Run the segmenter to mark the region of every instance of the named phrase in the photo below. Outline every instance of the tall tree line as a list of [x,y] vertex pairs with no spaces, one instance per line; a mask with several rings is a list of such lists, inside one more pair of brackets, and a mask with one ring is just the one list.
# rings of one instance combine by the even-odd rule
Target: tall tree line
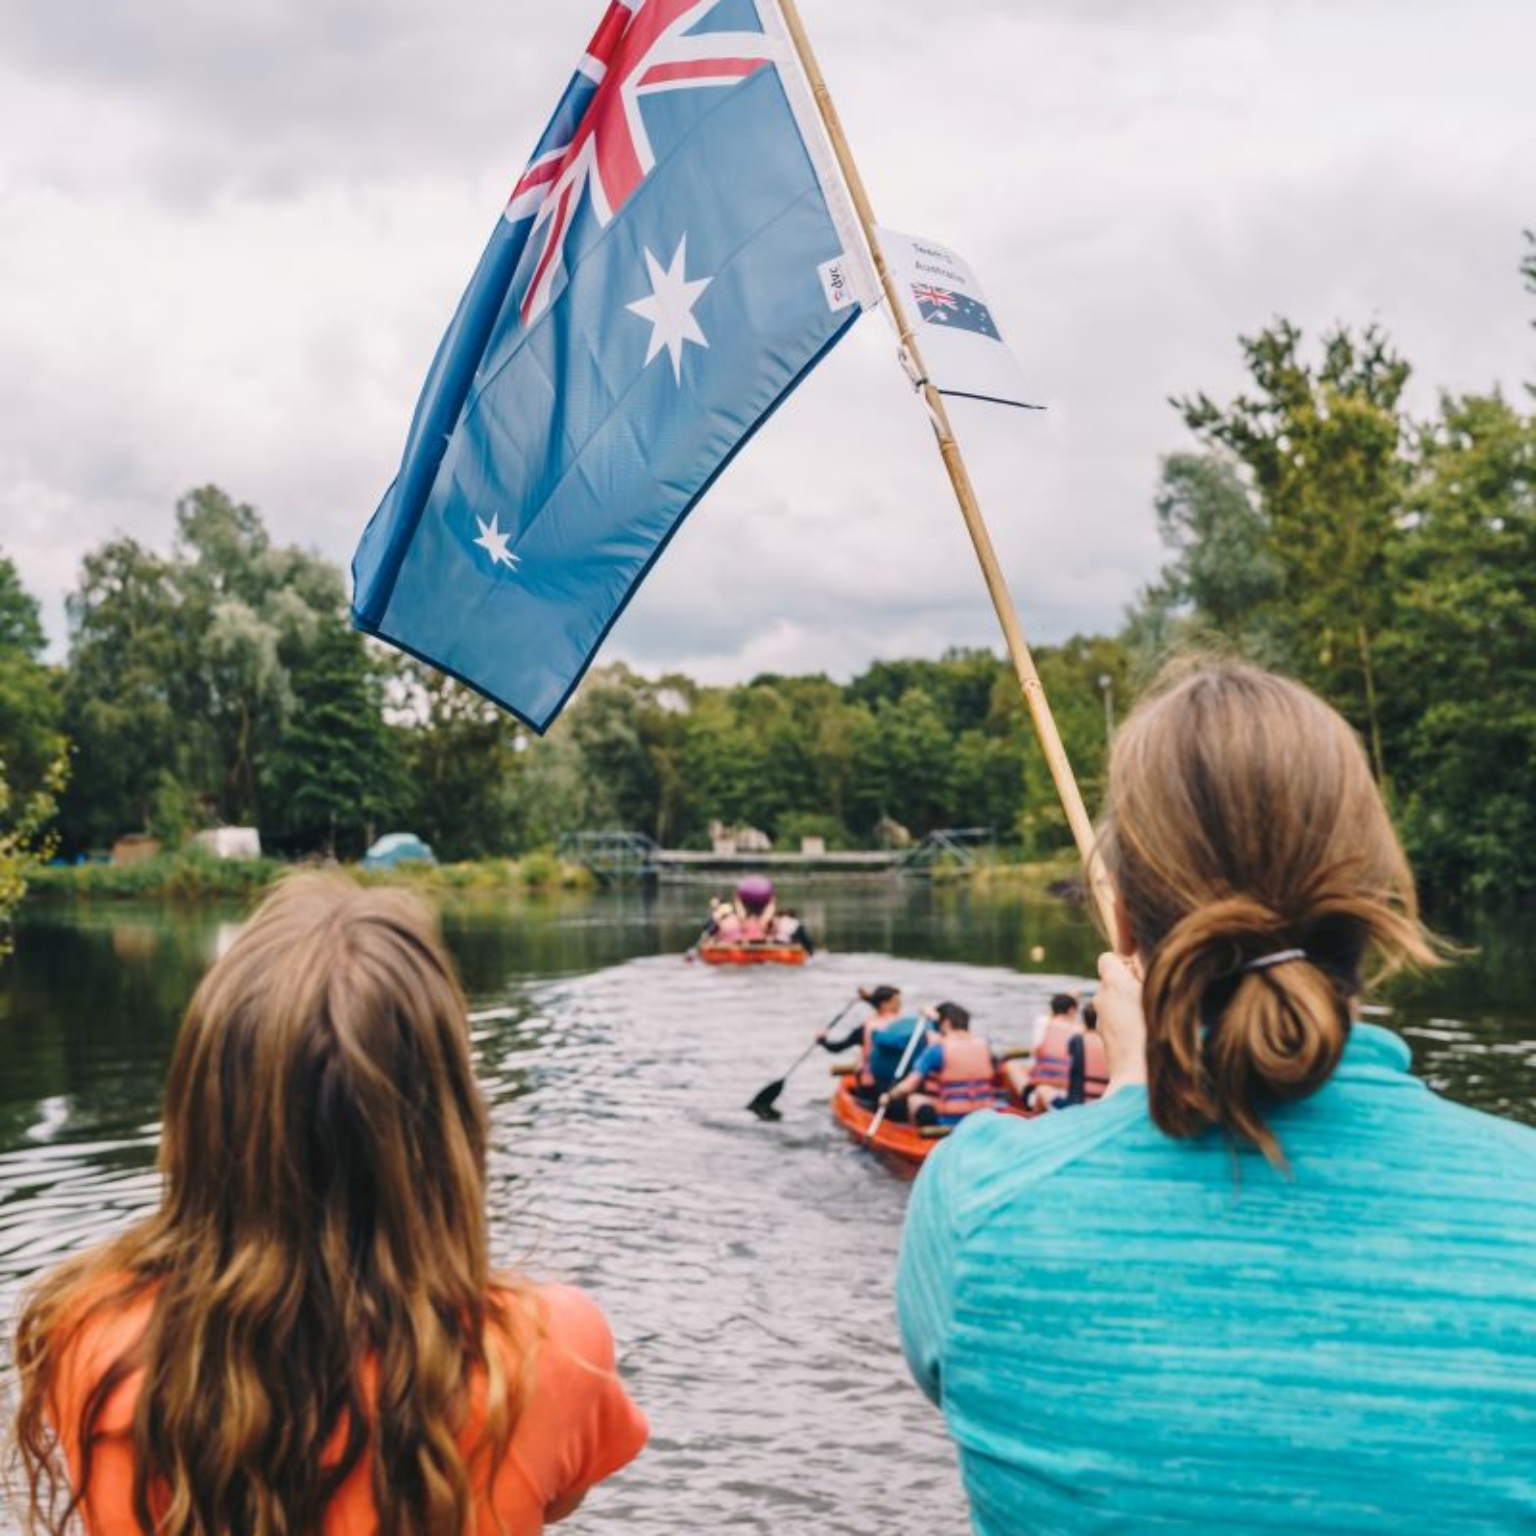
[[[431,670],[366,642],[348,626],[342,573],[310,552],[273,543],[256,510],[207,485],[181,500],[169,551],[118,537],[88,554],[69,604],[68,658],[48,666],[36,606],[0,555],[0,892],[48,817],[66,853],[101,849],[126,830],[148,830],[173,847],[200,825],[256,823],[275,852],[356,854],[377,831],[410,827],[452,859],[546,848],[565,830],[626,826],[678,846],[704,844],[714,823],[759,827],[782,845],[817,835],[833,846],[865,844],[881,833],[977,825],[1033,855],[1068,846],[1069,836],[1008,667],[986,650],[876,663],[846,684],[821,676],[761,676],[734,687],[708,687],[682,675],[645,678],[618,664],[595,669],[547,738],[536,739],[483,699]],[[1195,647],[1249,656],[1301,678],[1338,706],[1359,732],[1427,884],[1450,894],[1531,895],[1536,883],[1536,419],[1498,392],[1442,397],[1429,421],[1411,419],[1403,403],[1411,368],[1380,329],[1337,327],[1313,344],[1284,319],[1240,341],[1249,385],[1229,402],[1198,393],[1173,401],[1193,446],[1164,460],[1152,506],[1169,558],[1114,635],[1074,639],[1037,657],[1063,736],[1090,804],[1102,793],[1107,698],[1123,711],[1171,653]],[[1536,296],[1536,238],[1529,237],[1520,276]]]
[[[174,848],[201,826],[254,823],[273,852],[357,854],[377,832],[409,826],[449,858],[509,855],[549,846],[568,830],[625,827],[676,845],[706,845],[715,824],[757,827],[782,844],[817,835],[834,847],[865,845],[879,835],[973,825],[1042,853],[1065,843],[1067,834],[1009,669],[987,651],[954,651],[939,659],[877,663],[852,681],[769,675],[732,687],[706,687],[685,676],[641,677],[620,663],[595,669],[547,738],[537,739],[480,696],[425,666],[366,641],[349,626],[341,573],[308,551],[273,544],[256,510],[207,485],[179,502],[172,545],[165,553],[119,537],[90,552],[67,604],[71,632],[65,664],[45,667],[35,605],[0,558],[0,636],[12,593],[15,664],[0,685],[0,740],[21,794],[33,793],[68,741],[69,776],[56,821],[65,854],[103,850],[124,832],[146,832]],[[1104,637],[1044,650],[1039,659],[1068,743],[1090,795],[1103,773],[1103,686],[1129,688],[1125,648]]]
[[9,917],[25,892],[26,871],[33,860],[52,847],[51,829],[67,768],[67,742],[62,729],[57,674],[43,662],[45,639],[37,601],[23,589],[13,564],[0,555],[0,958],[9,950]]
[[[1140,681],[1171,651],[1194,646],[1245,654],[1302,678],[1342,710],[1364,741],[1425,883],[1436,891],[1498,898],[1536,894],[1536,419],[1499,393],[1441,396],[1430,420],[1413,420],[1402,403],[1411,367],[1379,329],[1334,328],[1311,350],[1297,328],[1282,320],[1241,342],[1251,387],[1224,404],[1199,394],[1173,402],[1200,447],[1164,460],[1155,506],[1170,561],[1133,610],[1124,635]],[[1520,274],[1536,296],[1536,238],[1529,236]]]

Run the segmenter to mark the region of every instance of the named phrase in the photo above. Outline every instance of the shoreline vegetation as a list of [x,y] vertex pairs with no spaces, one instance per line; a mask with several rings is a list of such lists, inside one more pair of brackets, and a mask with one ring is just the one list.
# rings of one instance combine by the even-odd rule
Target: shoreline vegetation
[[[259,898],[284,874],[325,863],[318,860],[289,862],[273,859],[220,859],[194,848],[122,865],[96,863],[43,865],[29,873],[26,903],[72,902],[163,901],[172,905]],[[384,870],[363,870],[353,863],[338,866],[364,884],[405,887],[428,897],[519,894],[538,896],[589,892],[599,888],[599,881],[584,865],[564,860],[545,850],[514,858],[491,858],[434,865],[407,864]],[[1081,872],[1073,855],[1029,861],[1000,854],[981,857],[973,865],[942,864],[926,876],[942,888],[1012,889],[1032,898],[1082,902]],[[800,878],[812,885],[851,877],[814,875]],[[788,889],[800,884],[793,875],[779,880]],[[701,894],[709,882],[701,877],[698,883]],[[853,877],[885,880],[890,876]]]
[[435,865],[407,864],[384,870],[365,870],[354,864],[337,865],[327,860],[221,859],[192,848],[119,866],[105,863],[55,864],[37,867],[28,874],[27,903],[54,901],[162,900],[171,903],[257,898],[285,875],[304,868],[339,867],[366,885],[404,887],[429,895],[517,892],[544,894],[595,889],[597,881],[586,868],[539,851],[514,859],[486,859]]
[[[360,857],[377,828],[413,832],[446,861],[426,889],[572,889],[591,877],[563,873],[553,850],[567,834],[622,829],[671,848],[820,846],[829,852],[917,843],[935,832],[986,840],[1021,862],[1071,857],[1071,836],[1008,662],[988,648],[952,647],[936,658],[873,659],[857,676],[764,673],[733,684],[706,684],[677,671],[648,677],[615,660],[593,668],[548,734],[536,738],[486,699],[350,628],[344,573],[314,551],[275,543],[256,509],[207,484],[180,500],[169,549],[118,536],[87,552],[70,595],[68,655],[50,662],[38,602],[0,551],[0,931],[29,879],[42,896],[246,895],[265,888],[280,866],[241,871],[179,855],[152,867],[60,873],[49,858],[99,857],[129,838],[179,850],[198,829],[257,828],[263,850],[289,861]],[[1238,339],[1248,386],[1230,401],[1195,392],[1172,401],[1189,437],[1149,475],[1152,514],[1167,558],[1113,630],[1036,647],[1035,663],[1085,803],[1100,805],[1113,729],[1168,666],[1192,655],[1243,658],[1303,682],[1342,714],[1361,741],[1429,904],[1512,906],[1536,903],[1536,642],[1536,412],[1499,392],[1442,396],[1428,418],[1411,414],[1405,392],[1412,368],[1379,327],[1338,325],[1310,344],[1288,320]],[[1536,298],[1536,233],[1518,269]],[[1012,881],[1005,862],[965,879]]]

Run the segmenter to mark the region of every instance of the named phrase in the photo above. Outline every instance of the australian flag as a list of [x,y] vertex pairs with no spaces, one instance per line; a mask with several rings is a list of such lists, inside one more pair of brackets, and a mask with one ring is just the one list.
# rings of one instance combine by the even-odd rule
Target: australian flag
[[957,290],[947,289],[928,284],[912,284],[912,290],[922,320],[973,332],[1001,341],[1000,335],[986,304]]
[[496,227],[433,363],[416,410],[399,473],[365,531],[353,562],[355,624],[477,687],[540,732],[557,716],[619,613],[683,519],[740,447],[853,322],[867,279],[856,227],[825,154],[775,0],[633,0],[611,4]]

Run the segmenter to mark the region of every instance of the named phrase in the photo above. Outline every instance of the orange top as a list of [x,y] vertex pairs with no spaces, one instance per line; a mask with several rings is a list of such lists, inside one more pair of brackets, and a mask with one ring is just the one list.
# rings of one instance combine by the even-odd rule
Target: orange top
[[[475,1536],[497,1536],[499,1514],[507,1536],[540,1536],[547,1512],[558,1505],[568,1511],[585,1491],[623,1467],[637,1455],[648,1437],[648,1425],[615,1373],[614,1343],[603,1313],[582,1291],[548,1284],[531,1289],[542,1326],[529,1392],[492,1486],[479,1492]],[[131,1425],[142,1373],[135,1372],[111,1395],[100,1417],[90,1485],[83,1502],[88,1536],[142,1536],[133,1513]],[[108,1366],[138,1339],[150,1316],[154,1298],[146,1296],[125,1311],[91,1320],[60,1371],[55,1415],[72,1482],[80,1472],[79,1415],[86,1395]],[[373,1536],[377,1526],[368,1455],[362,1456],[325,1511],[322,1536]],[[473,1413],[462,1444],[466,1454],[473,1444],[477,1414]]]

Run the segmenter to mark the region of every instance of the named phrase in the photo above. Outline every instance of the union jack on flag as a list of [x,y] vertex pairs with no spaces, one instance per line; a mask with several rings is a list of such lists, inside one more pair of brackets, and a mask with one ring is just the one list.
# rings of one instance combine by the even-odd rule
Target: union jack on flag
[[429,371],[397,476],[364,533],[354,560],[354,623],[477,687],[541,732],[561,709],[617,616],[687,513],[756,428],[844,333],[875,286],[855,221],[775,0],[613,0],[509,199]]
[[608,225],[656,163],[641,107],[642,99],[665,92],[732,85],[772,62],[762,31],[690,33],[690,29],[716,7],[716,0],[638,0],[634,6],[613,0],[567,90],[578,108],[573,131],[565,136],[559,113],[513,193],[506,214],[510,221],[533,215],[531,239],[539,253],[520,303],[525,323],[546,307],[559,270],[571,218],[585,191],[599,226]]
[[957,308],[956,300],[950,291],[928,284],[913,284],[912,288],[914,299],[922,306],[953,309]]

